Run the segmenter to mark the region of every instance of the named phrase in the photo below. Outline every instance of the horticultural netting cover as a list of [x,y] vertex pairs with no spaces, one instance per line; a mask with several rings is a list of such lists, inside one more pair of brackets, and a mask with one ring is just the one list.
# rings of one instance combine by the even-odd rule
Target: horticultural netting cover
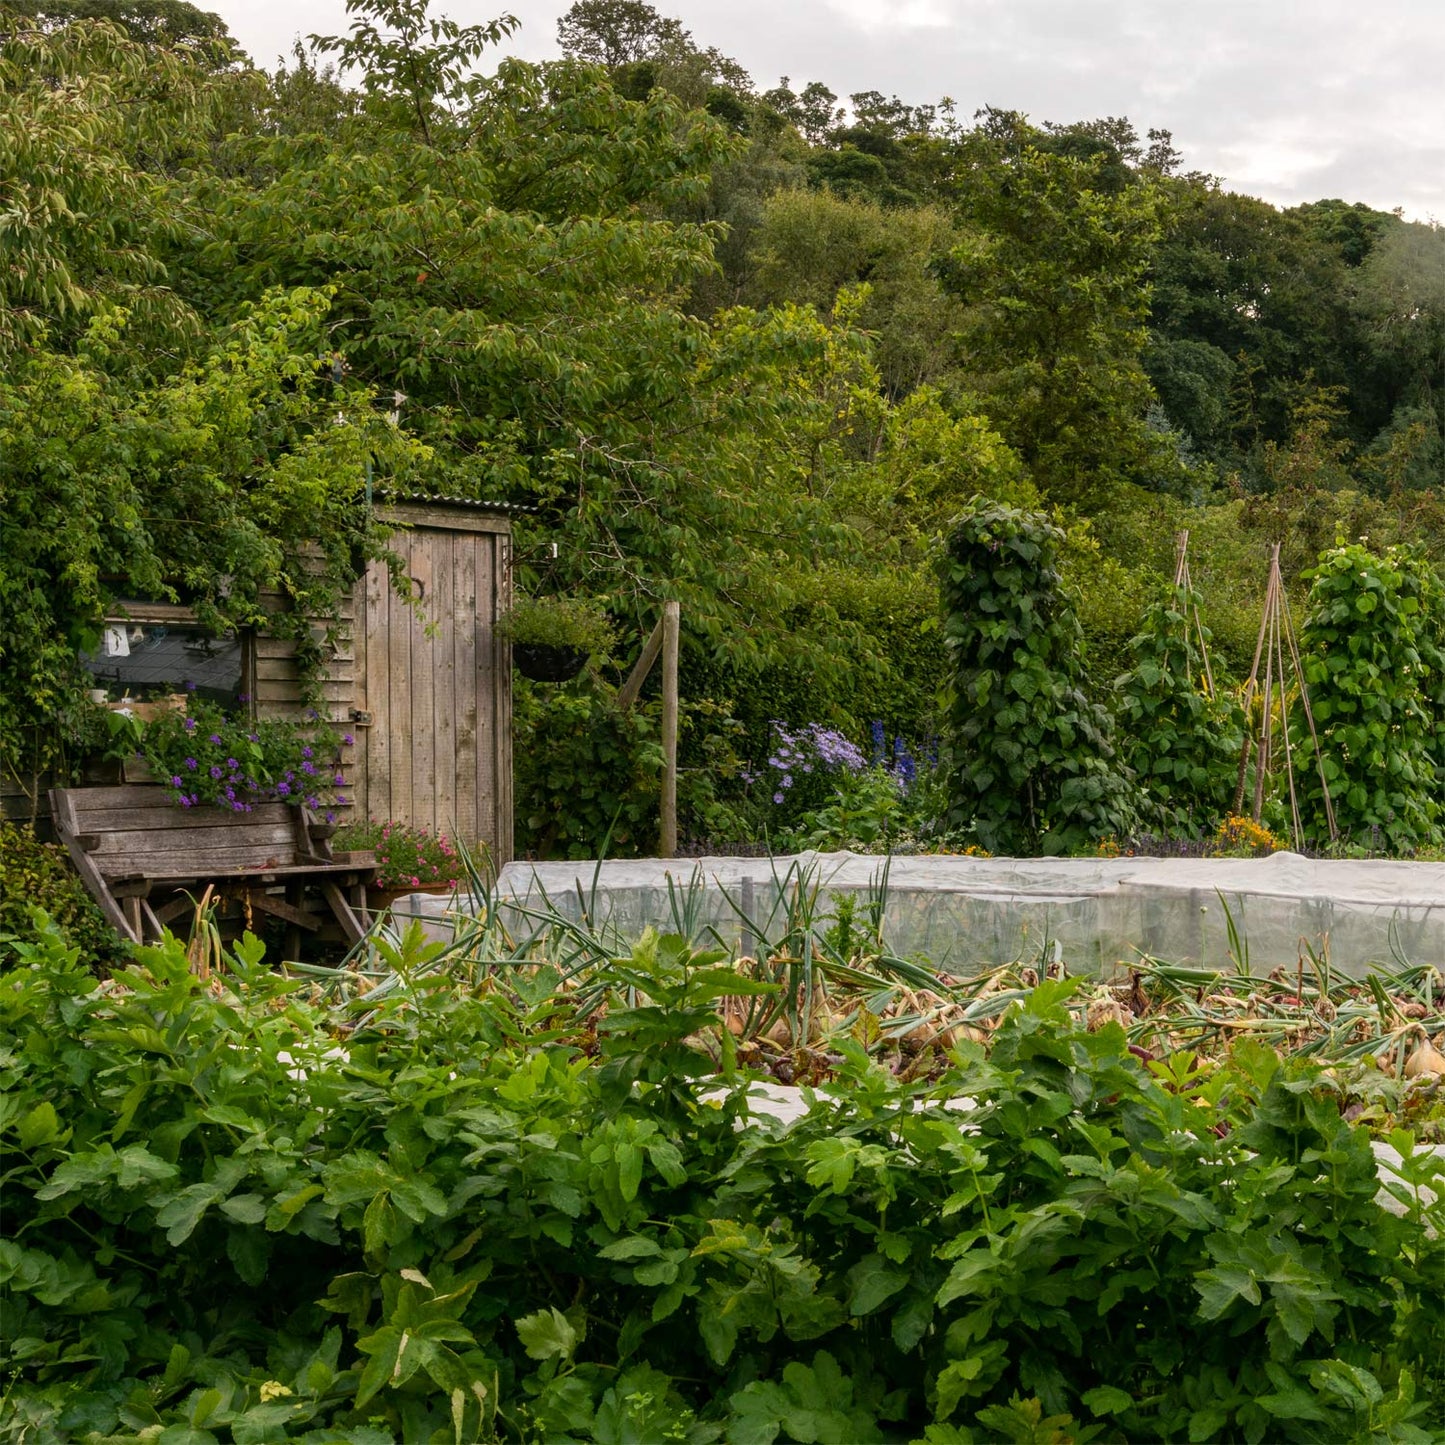
[[[848,894],[861,906],[882,901],[884,938],[892,951],[961,974],[1058,951],[1072,969],[1108,971],[1145,953],[1174,963],[1230,967],[1230,921],[1254,971],[1299,963],[1302,940],[1318,953],[1327,946],[1332,966],[1361,976],[1372,961],[1445,965],[1445,864],[1389,861],[1319,861],[1284,852],[1262,859],[1023,859],[804,853],[793,857],[508,864],[496,890],[511,910],[514,930],[530,932],[529,912],[548,907],[631,938],[648,926],[697,934],[710,927],[744,953],[785,932],[790,899],[799,888],[819,890],[815,927]],[[477,905],[418,895],[398,902],[398,911],[435,919],[437,933],[447,933],[446,913]]]

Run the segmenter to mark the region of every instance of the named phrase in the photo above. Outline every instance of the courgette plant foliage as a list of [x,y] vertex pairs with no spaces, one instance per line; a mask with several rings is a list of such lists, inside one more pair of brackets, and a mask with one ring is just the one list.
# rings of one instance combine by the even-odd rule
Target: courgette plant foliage
[[[149,949],[102,987],[39,913],[35,937],[6,945],[16,965],[0,979],[0,1070],[6,1236],[0,1243],[0,1440],[312,1442],[551,1440],[795,1441],[1205,1438],[1223,1440],[1426,1439],[1443,1421],[1426,1378],[1445,1346],[1439,1303],[1445,1248],[1417,1204],[1401,1219],[1381,1210],[1369,1139],[1346,1123],[1325,1076],[1254,1047],[1211,1074],[1180,1058],[1146,1070],[1117,1026],[1084,1033],[1063,1006],[1074,983],[1046,981],[1000,1028],[989,1058],[972,1048],[936,1088],[904,1085],[845,1040],[840,1083],[791,1129],[748,1113],[743,1080],[696,1048],[719,996],[768,988],[677,936],[646,935],[612,967],[613,1006],[594,1028],[575,1018],[553,972],[418,974],[427,947],[417,932],[390,954],[404,981],[351,1030],[302,983],[270,973],[248,937],[210,983],[192,976],[178,943]],[[1402,1167],[1420,1180],[1440,1165],[1428,1155]],[[943,1094],[972,1096],[968,1112],[938,1107]]]

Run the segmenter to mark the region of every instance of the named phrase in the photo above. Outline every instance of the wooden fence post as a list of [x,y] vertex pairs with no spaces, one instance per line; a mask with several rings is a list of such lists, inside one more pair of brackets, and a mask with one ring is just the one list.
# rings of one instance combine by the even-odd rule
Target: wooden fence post
[[662,648],[663,675],[662,682],[663,703],[662,724],[664,763],[660,812],[660,852],[663,857],[675,857],[678,845],[677,824],[678,666],[680,619],[680,604],[673,599],[664,604]]
[[617,695],[617,707],[625,712],[635,705],[649,671],[660,655],[663,666],[662,691],[662,736],[664,760],[660,805],[659,854],[664,857],[674,857],[677,850],[677,800],[678,670],[680,619],[680,604],[676,601],[666,601],[662,616],[647,639],[640,657]]

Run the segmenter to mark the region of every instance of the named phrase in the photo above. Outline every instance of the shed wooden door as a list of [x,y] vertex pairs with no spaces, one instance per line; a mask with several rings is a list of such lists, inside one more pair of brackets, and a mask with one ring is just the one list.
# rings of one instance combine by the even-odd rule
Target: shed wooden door
[[367,571],[357,633],[358,752],[358,809],[362,816],[403,821],[483,846],[497,867],[512,854],[512,780],[510,734],[510,655],[495,629],[509,586],[509,526],[505,519],[465,508],[397,504],[387,514],[407,527],[391,540],[420,596],[416,607],[396,595],[384,566],[373,563]]

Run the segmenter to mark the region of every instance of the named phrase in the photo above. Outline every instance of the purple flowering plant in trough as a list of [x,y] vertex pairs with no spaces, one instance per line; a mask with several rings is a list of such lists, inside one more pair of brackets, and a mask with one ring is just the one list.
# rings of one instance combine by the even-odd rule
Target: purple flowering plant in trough
[[262,802],[283,801],[334,822],[334,805],[345,803],[345,776],[338,770],[343,748],[355,741],[312,715],[302,722],[228,715],[214,703],[193,697],[185,710],[165,711],[143,727],[138,753],[172,791],[175,801],[182,807],[214,806],[243,815]]

